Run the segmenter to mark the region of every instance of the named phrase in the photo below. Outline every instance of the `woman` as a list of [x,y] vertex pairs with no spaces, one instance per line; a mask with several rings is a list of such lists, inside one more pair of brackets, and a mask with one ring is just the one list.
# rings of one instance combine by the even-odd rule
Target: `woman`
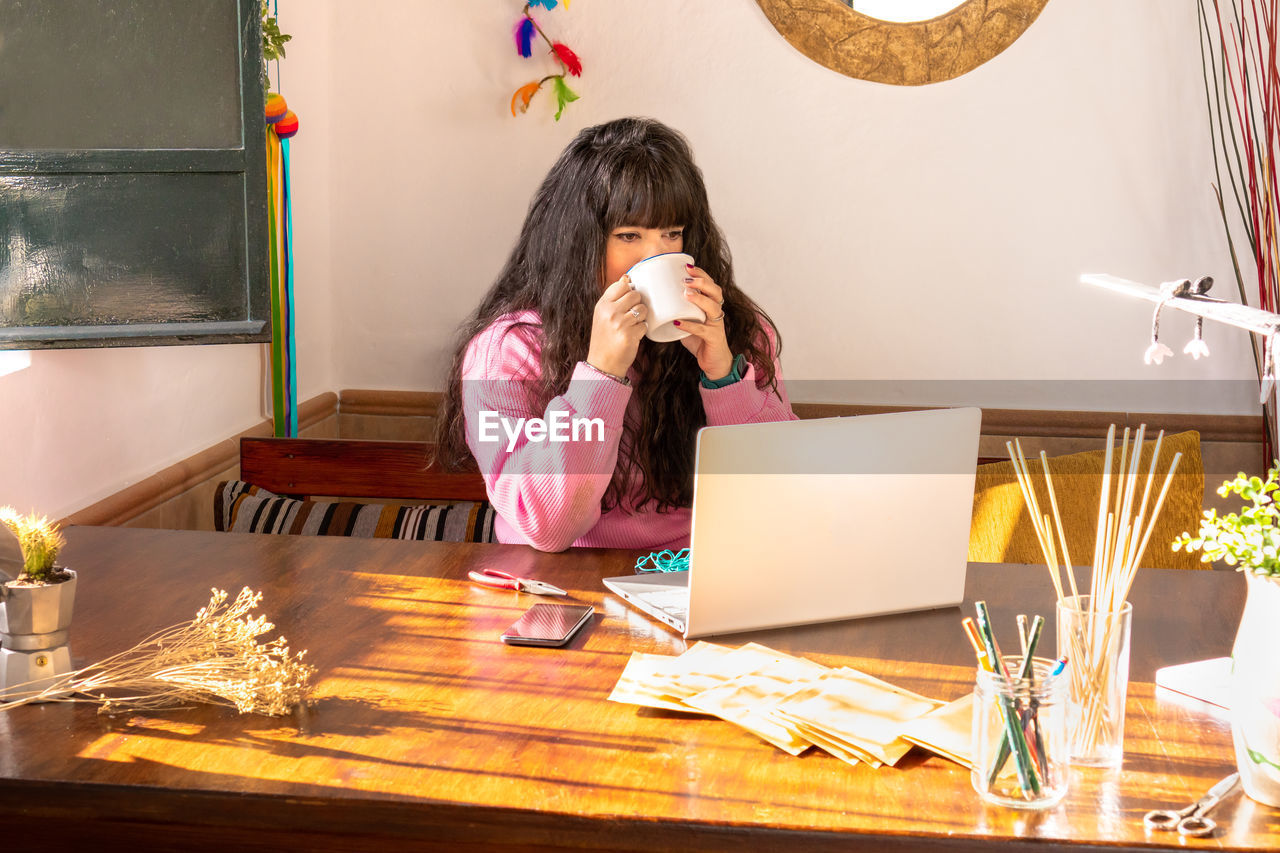
[[[494,527],[500,542],[522,542],[549,552],[576,546],[659,549],[688,547],[695,438],[701,426],[794,419],[777,362],[782,342],[765,313],[735,285],[729,252],[711,215],[703,181],[684,137],[657,121],[627,117],[583,130],[557,160],[534,197],[516,245],[495,284],[462,330],[440,419],[439,460],[448,467],[463,467],[474,455],[499,518]],[[636,261],[665,252],[684,252],[696,258],[686,279],[685,297],[705,313],[706,323],[682,322],[689,335],[677,344],[644,340],[646,308],[625,274]]]

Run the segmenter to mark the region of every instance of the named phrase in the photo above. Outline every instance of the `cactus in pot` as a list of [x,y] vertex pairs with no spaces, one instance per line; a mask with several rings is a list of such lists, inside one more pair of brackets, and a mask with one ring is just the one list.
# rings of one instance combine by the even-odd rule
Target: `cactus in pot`
[[10,530],[18,540],[23,562],[23,568],[19,579],[30,584],[42,584],[55,583],[70,579],[70,575],[56,566],[56,558],[65,542],[56,524],[34,513],[24,516],[11,507],[0,508],[0,522]]

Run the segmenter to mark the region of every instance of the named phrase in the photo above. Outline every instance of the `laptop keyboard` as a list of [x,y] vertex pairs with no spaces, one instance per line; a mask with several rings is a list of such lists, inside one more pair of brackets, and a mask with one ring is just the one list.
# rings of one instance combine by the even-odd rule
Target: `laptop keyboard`
[[671,589],[645,591],[640,597],[651,606],[664,611],[682,620],[686,619],[688,612],[689,593],[687,588],[675,588]]

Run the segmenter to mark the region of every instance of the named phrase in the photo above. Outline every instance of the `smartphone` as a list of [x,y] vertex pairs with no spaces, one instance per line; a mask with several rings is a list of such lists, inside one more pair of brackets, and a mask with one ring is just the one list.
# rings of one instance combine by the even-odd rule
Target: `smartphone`
[[595,611],[589,605],[567,605],[540,603],[534,605],[501,635],[501,640],[507,644],[555,647],[564,646],[591,618]]

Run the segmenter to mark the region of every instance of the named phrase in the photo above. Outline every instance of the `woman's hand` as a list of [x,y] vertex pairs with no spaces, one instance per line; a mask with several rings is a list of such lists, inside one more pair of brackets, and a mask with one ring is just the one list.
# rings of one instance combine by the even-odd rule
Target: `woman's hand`
[[606,289],[595,305],[587,363],[599,370],[618,377],[624,377],[636,358],[639,342],[647,330],[645,322],[647,312],[640,295],[632,289],[629,277],[625,275]]
[[727,342],[722,290],[704,271],[690,264],[686,283],[685,298],[704,312],[708,318],[706,323],[683,320],[679,322],[679,327],[691,334],[680,341],[697,359],[700,368],[710,380],[722,379],[731,372],[734,359]]

